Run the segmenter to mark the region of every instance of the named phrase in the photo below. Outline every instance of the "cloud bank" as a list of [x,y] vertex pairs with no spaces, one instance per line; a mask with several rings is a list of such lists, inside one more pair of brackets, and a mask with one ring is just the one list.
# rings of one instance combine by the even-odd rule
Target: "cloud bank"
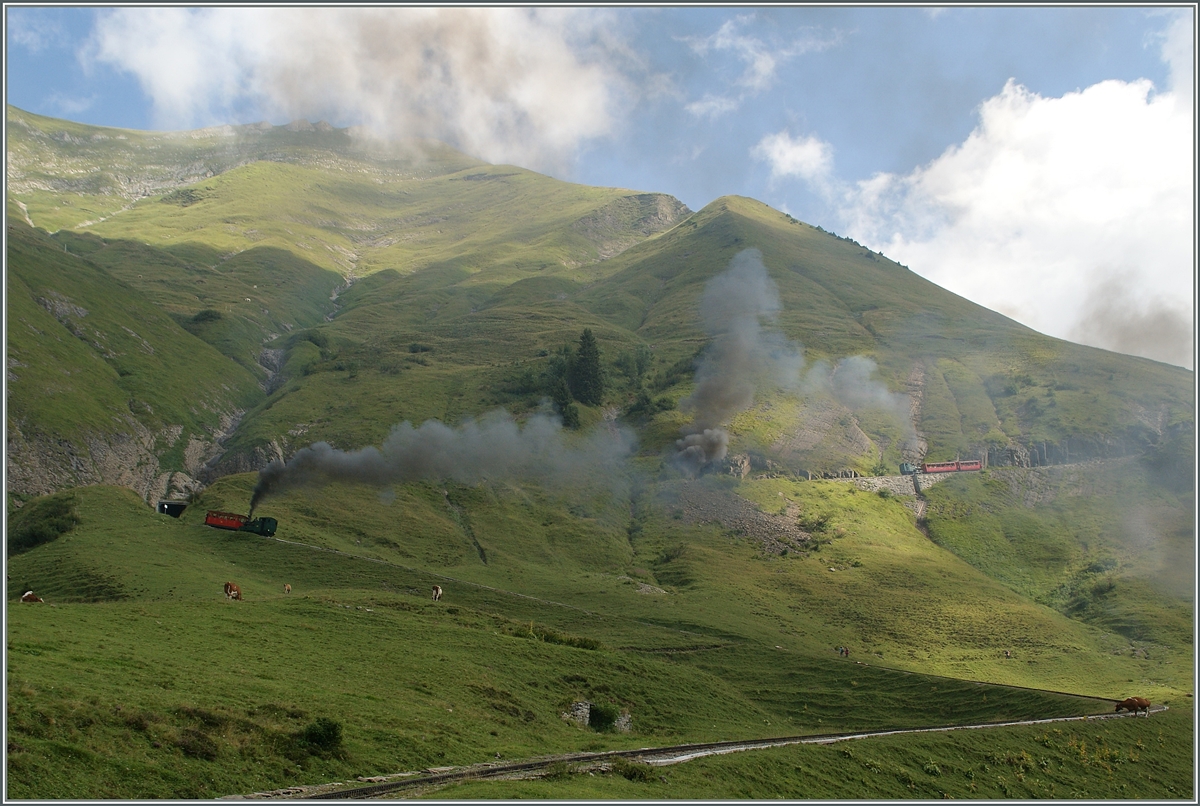
[[605,13],[581,9],[523,8],[118,8],[99,17],[85,57],[133,74],[153,102],[156,124],[167,130],[242,121],[240,113],[265,114],[277,122],[301,118],[362,125],[384,137],[426,137],[442,140],[489,162],[512,162],[544,171],[563,167],[584,142],[612,132],[621,95],[633,91],[622,70],[622,49],[605,34]]
[[1043,98],[1010,80],[1001,93],[982,104],[979,125],[966,141],[908,175],[880,174],[848,191],[843,210],[851,236],[907,265],[940,285],[1051,335],[1191,367],[1193,302],[1194,146],[1191,114],[1173,93],[1155,94],[1151,82],[1106,81],[1060,98]]
[[1159,92],[1151,82],[1108,80],[1059,97],[1043,97],[1012,80],[979,107],[979,122],[967,139],[907,174],[883,173],[853,184],[836,178],[831,145],[814,134],[796,139],[786,130],[767,135],[749,153],[770,166],[772,181],[797,177],[836,210],[840,231],[898,261],[945,288],[1052,336],[1192,368],[1195,258],[1195,143],[1193,127],[1193,44],[1191,14],[1176,15],[1156,39],[1169,70],[1168,87]]

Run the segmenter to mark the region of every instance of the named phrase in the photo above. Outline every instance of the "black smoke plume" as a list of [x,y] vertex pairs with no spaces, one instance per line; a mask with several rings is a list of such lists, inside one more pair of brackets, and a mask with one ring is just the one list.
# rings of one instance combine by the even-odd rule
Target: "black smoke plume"
[[681,410],[693,412],[693,421],[682,430],[684,435],[676,444],[675,465],[694,475],[707,464],[724,459],[730,436],[723,428],[734,416],[752,407],[756,389],[764,385],[791,386],[796,384],[803,361],[801,349],[777,333],[764,329],[764,323],[773,325],[781,308],[777,287],[768,274],[758,249],[747,249],[736,255],[725,271],[709,280],[701,296],[699,311],[703,327],[711,341],[698,361],[695,376],[695,391],[680,403]]
[[453,429],[433,419],[415,427],[407,421],[395,427],[381,446],[345,452],[321,441],[298,451],[286,462],[275,460],[260,471],[250,505],[251,514],[263,499],[294,488],[338,482],[352,482],[381,486],[423,479],[438,479],[472,483],[488,480],[537,481],[553,488],[586,487],[619,471],[634,445],[630,431],[602,427],[579,439],[567,439],[558,418],[542,414],[533,415],[522,427],[502,409]]

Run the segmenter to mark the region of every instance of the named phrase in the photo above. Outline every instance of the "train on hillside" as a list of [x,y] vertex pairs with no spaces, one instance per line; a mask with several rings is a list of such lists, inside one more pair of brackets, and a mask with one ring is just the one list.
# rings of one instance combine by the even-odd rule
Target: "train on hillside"
[[929,474],[968,471],[982,471],[982,460],[954,460],[956,461],[933,463],[924,463],[918,466],[907,462],[901,464],[900,471],[902,475],[913,475],[919,472]]
[[237,531],[245,531],[268,537],[274,536],[278,525],[276,519],[268,517],[256,518],[252,520],[246,516],[234,513],[211,510],[206,513],[205,525],[215,528]]

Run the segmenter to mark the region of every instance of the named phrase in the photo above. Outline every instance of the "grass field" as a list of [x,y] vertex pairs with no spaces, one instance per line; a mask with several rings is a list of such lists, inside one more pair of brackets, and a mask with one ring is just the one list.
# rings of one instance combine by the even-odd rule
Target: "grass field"
[[[200,524],[205,507],[238,509],[254,479],[237,475],[217,485],[179,520],[150,512],[128,491],[94,486],[73,492],[78,524],[51,541],[9,558],[10,593],[35,588],[48,605],[8,604],[9,797],[205,797],[501,758],[684,742],[1102,712],[1112,699],[1095,700],[958,680],[957,676],[1115,698],[1135,690],[1177,703],[1188,678],[1169,672],[1185,655],[1143,659],[1105,656],[1106,640],[1049,611],[1031,611],[1019,597],[1006,598],[968,567],[906,560],[909,586],[926,590],[949,569],[942,585],[992,598],[992,620],[1049,619],[1057,633],[1019,651],[1010,665],[936,624],[967,613],[930,617],[894,601],[898,591],[868,580],[818,587],[835,552],[851,552],[875,575],[893,552],[940,552],[906,545],[893,503],[862,492],[861,519],[814,559],[768,560],[738,539],[693,529],[689,549],[664,565],[659,547],[687,535],[663,510],[646,518],[641,547],[599,518],[546,526],[556,509],[527,496],[515,511],[507,502],[520,491],[411,485],[386,502],[373,491],[351,488],[277,498],[261,510],[284,523],[277,540],[214,530]],[[787,760],[756,789],[729,788],[745,771],[728,772],[728,785],[674,767],[667,776],[682,787],[639,795],[611,777],[567,776],[576,798],[610,790],[620,797],[740,797],[802,786]],[[596,733],[560,719],[572,702],[584,699],[632,714],[632,733]],[[789,490],[807,506],[853,493],[829,481]],[[911,770],[911,750],[903,742],[880,749],[878,763]],[[342,741],[326,748],[310,740],[325,719],[339,723]],[[896,635],[920,633],[930,651],[906,656]],[[227,578],[239,582],[247,601],[226,602],[219,590]],[[855,647],[856,663],[832,652],[834,635]],[[767,500],[780,488],[776,480],[743,491]],[[635,578],[665,586],[663,595],[638,595]],[[898,774],[894,773],[867,797],[889,796]],[[487,551],[485,564],[466,537],[464,522]],[[435,582],[447,590],[441,604],[428,600]],[[745,755],[731,764],[766,765]],[[1148,674],[1139,684],[1118,677]]]

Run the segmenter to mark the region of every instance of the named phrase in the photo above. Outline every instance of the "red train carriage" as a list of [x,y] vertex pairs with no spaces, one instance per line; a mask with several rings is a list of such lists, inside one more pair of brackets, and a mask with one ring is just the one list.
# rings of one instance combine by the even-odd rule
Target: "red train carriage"
[[219,511],[213,511],[211,510],[206,513],[205,524],[212,527],[233,530],[239,530],[246,524],[249,519],[245,516],[239,514]]
[[923,473],[940,473],[966,471],[978,471],[982,469],[982,460],[961,460],[957,461],[934,463],[924,463],[921,468]]

